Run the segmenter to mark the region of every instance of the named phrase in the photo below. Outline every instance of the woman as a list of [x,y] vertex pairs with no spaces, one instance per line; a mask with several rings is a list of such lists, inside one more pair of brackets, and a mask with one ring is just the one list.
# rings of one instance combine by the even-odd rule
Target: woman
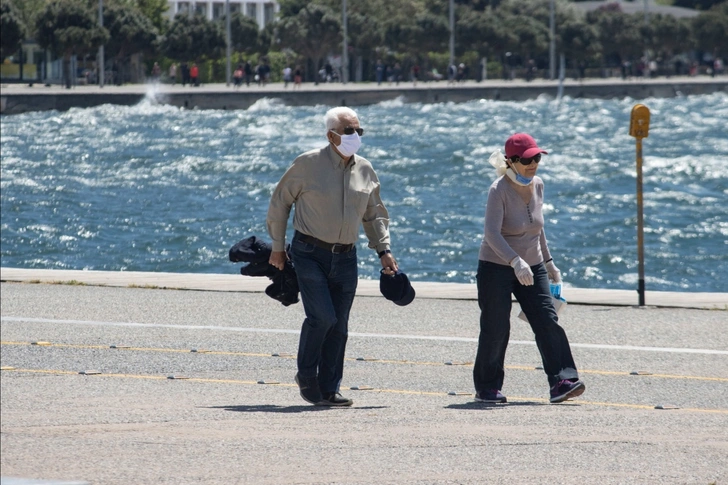
[[474,380],[477,402],[505,403],[508,399],[501,393],[504,377],[504,360],[510,332],[511,294],[515,295],[533,330],[550,388],[550,402],[557,403],[579,396],[585,391],[585,385],[579,379],[565,332],[560,325],[550,296],[549,279],[556,283],[562,280],[550,254],[545,236],[542,210],[544,186],[542,180],[536,174],[542,154],[546,154],[529,134],[520,133],[512,136],[505,143],[505,157],[498,151],[492,154],[489,161],[496,169],[499,177],[490,187],[487,200],[484,237],[480,250],[477,277],[478,299],[481,311],[479,344],[474,367]]

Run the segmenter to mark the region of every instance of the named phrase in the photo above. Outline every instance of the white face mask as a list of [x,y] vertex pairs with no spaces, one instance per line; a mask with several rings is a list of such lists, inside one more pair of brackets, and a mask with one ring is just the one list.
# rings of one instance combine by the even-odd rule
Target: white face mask
[[343,156],[347,158],[352,156],[357,152],[361,145],[361,137],[355,132],[350,135],[340,135],[340,144],[336,148]]

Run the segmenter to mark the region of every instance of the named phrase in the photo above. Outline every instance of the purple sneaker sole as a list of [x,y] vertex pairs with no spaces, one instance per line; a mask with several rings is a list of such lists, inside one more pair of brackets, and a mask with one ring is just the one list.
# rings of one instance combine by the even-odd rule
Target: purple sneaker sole
[[560,403],[579,396],[583,394],[585,390],[585,384],[580,381],[574,382],[566,381],[562,381],[563,383],[558,386],[558,390],[555,392],[552,390],[550,401],[552,403]]

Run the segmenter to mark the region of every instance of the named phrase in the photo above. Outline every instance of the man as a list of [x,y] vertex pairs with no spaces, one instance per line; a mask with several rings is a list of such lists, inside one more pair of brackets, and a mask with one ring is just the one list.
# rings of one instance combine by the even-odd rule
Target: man
[[325,116],[328,144],[325,148],[312,150],[297,157],[280,180],[272,196],[267,216],[267,228],[273,244],[269,263],[282,271],[287,259],[285,248],[286,229],[291,208],[296,205],[293,223],[295,231],[290,250],[295,267],[305,315],[300,337],[297,361],[298,371],[295,378],[302,398],[311,404],[323,406],[351,406],[353,401],[342,396],[339,391],[343,370],[349,315],[358,282],[356,248],[360,224],[363,224],[370,248],[377,250],[385,274],[393,274],[399,268],[390,250],[389,223],[388,213],[380,197],[380,182],[369,161],[357,155],[363,133],[356,112],[344,106],[328,110]]

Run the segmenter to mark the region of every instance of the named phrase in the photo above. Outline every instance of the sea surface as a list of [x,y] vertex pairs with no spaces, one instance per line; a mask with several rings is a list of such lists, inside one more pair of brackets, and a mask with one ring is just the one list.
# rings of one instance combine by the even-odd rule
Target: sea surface
[[[645,281],[647,290],[728,293],[728,96],[723,94],[642,100],[554,99],[546,96],[529,102],[474,101],[461,104],[408,104],[398,100],[357,108],[365,135],[360,153],[372,162],[382,182],[382,196],[390,212],[393,252],[412,281],[474,283],[488,190],[496,175],[487,158],[514,132],[529,132],[548,153],[538,167],[545,184],[547,237],[557,266],[562,270],[566,287],[636,289],[638,278],[636,143],[628,133],[631,108],[639,101],[651,110],[649,136],[643,141]],[[236,274],[242,264],[228,261],[228,248],[251,234],[266,240],[265,218],[270,195],[285,170],[299,153],[325,145],[324,106],[288,107],[273,99],[262,99],[249,109],[236,111],[187,110],[146,101],[132,107],[111,106],[1,116],[1,253],[2,267]],[[360,231],[360,278],[378,278],[379,261]]]

